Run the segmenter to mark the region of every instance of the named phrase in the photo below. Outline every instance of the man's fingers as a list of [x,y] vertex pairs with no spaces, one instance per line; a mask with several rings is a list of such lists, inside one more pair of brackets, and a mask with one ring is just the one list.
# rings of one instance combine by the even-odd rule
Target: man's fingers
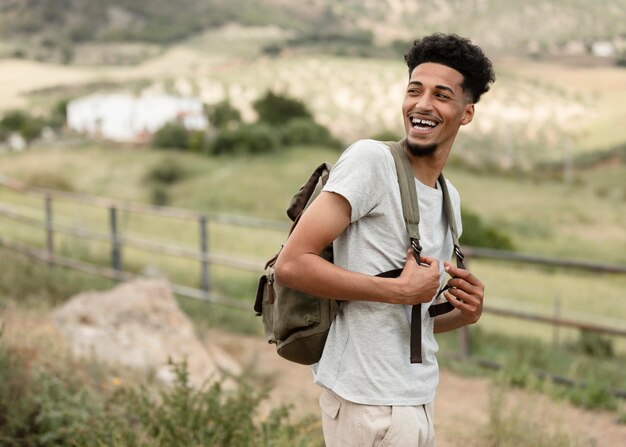
[[447,273],[455,278],[460,278],[464,280],[468,283],[474,286],[483,287],[483,283],[468,270],[462,269],[457,267],[453,265],[446,261],[445,265],[445,269]]
[[420,261],[420,262],[428,265],[432,268],[437,268],[435,269],[439,270],[439,262],[436,258],[425,256],[421,256]]

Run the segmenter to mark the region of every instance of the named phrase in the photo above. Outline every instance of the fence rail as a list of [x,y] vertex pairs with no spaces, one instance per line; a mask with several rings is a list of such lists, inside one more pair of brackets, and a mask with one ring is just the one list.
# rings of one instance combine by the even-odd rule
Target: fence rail
[[[124,270],[123,249],[129,247],[148,252],[185,259],[198,263],[199,283],[197,287],[180,284],[172,284],[173,291],[177,294],[239,309],[250,310],[250,304],[213,292],[209,266],[219,265],[249,272],[261,272],[265,261],[212,251],[208,239],[209,225],[216,223],[225,225],[278,231],[286,233],[290,226],[288,223],[255,218],[205,213],[176,208],[160,207],[133,202],[120,201],[74,193],[31,187],[19,181],[0,175],[0,188],[5,188],[15,193],[42,199],[41,218],[36,217],[7,203],[0,202],[0,216],[28,226],[38,228],[45,232],[44,248],[30,246],[3,236],[0,225],[0,245],[46,263],[55,264],[116,280],[126,280],[140,276]],[[198,233],[198,243],[197,247],[184,246],[172,241],[155,241],[148,238],[127,235],[119,230],[120,212],[178,219],[197,223]],[[615,274],[626,274],[626,265],[606,264],[555,258],[473,247],[463,247],[468,258],[501,260],[512,262]],[[55,241],[58,234],[110,244],[110,268],[62,256],[55,252]],[[55,206],[56,202],[69,202],[108,210],[108,232],[55,222]],[[626,329],[506,309],[486,305],[483,311],[496,315],[539,322],[555,326],[568,327],[626,337]],[[466,331],[462,331],[461,350],[469,352],[469,342]]]

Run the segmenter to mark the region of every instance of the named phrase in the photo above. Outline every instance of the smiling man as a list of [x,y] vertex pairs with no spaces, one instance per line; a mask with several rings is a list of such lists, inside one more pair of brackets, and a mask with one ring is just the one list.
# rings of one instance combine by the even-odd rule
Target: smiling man
[[[313,295],[343,301],[332,325],[320,362],[313,366],[314,379],[323,389],[320,401],[326,446],[433,446],[435,441],[433,403],[438,382],[437,345],[434,334],[477,322],[482,312],[484,284],[470,272],[456,267],[449,262],[453,248],[452,236],[443,209],[443,193],[438,178],[445,165],[460,127],[469,124],[474,117],[474,106],[495,80],[492,64],[479,47],[456,35],[435,34],[415,41],[405,58],[410,73],[402,110],[406,137],[401,141],[411,162],[419,203],[422,256],[418,261],[409,248],[394,160],[385,143],[362,139],[349,147],[334,166],[324,190],[302,216],[279,256],[275,273],[277,282]],[[411,307],[421,303],[422,361],[414,364],[409,360]],[[428,311],[448,273],[452,277],[447,284],[451,287],[442,294],[454,308],[451,312],[431,318]],[[447,181],[447,186],[460,232],[460,200],[457,190]],[[328,262],[318,255],[331,242],[334,248],[334,263]],[[387,279],[376,274],[403,267],[400,277]]]

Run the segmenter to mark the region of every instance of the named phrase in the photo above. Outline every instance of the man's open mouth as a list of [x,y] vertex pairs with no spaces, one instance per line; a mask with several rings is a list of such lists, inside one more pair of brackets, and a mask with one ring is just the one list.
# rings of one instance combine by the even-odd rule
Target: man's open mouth
[[417,129],[420,130],[430,130],[436,127],[437,123],[431,120],[420,119],[418,118],[413,117],[412,119],[411,117],[411,123],[412,127]]

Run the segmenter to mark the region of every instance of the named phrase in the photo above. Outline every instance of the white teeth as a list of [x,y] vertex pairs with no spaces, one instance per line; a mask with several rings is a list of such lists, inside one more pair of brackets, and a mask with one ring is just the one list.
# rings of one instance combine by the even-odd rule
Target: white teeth
[[420,124],[429,126],[434,127],[437,125],[435,122],[429,120],[425,120],[414,118],[412,119],[412,123],[414,126]]

